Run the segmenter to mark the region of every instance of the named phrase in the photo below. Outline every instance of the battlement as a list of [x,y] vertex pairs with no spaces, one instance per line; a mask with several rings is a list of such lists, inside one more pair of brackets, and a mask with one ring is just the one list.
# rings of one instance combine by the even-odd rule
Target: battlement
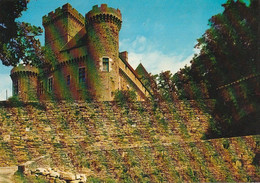
[[119,9],[115,9],[107,6],[107,4],[101,4],[101,5],[99,8],[98,5],[93,6],[92,10],[87,13],[85,17],[86,19],[86,24],[96,23],[103,22],[110,22],[115,23],[118,27],[120,30],[122,22],[122,17],[121,13]]
[[55,9],[54,13],[53,11],[47,14],[49,15],[47,15],[43,16],[42,21],[43,19],[43,24],[44,26],[47,25],[58,18],[67,14],[72,17],[81,24],[84,25],[84,16],[81,14],[68,3],[64,5],[63,4],[62,8],[58,7],[60,8]]
[[39,70],[38,68],[31,65],[29,65],[19,64],[18,66],[14,67],[11,71],[11,76],[15,76],[20,74],[33,75],[37,75],[39,74]]

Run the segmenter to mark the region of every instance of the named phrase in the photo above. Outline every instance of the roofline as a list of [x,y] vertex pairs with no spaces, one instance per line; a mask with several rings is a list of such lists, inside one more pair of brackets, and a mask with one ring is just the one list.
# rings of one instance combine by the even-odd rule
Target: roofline
[[147,88],[140,79],[139,77],[135,71],[129,63],[125,61],[120,58],[119,58],[122,62],[123,60],[123,64],[124,62],[127,66],[135,76],[140,82],[145,89],[146,89],[148,93],[152,96],[151,92],[149,92],[151,91],[147,89]]

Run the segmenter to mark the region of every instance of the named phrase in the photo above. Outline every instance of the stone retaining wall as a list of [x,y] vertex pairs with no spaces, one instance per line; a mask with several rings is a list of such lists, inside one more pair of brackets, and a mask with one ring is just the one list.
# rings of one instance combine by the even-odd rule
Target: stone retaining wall
[[259,172],[259,135],[255,136],[238,137],[222,139],[201,140],[203,133],[207,130],[210,117],[193,104],[179,101],[174,104],[167,104],[163,103],[155,105],[144,103],[138,103],[122,106],[114,102],[91,103],[78,102],[72,103],[46,103],[43,107],[28,105],[21,107],[0,107],[0,166],[19,165],[38,157],[48,155],[48,167],[40,165],[36,168],[48,168],[56,169],[61,172],[69,172],[81,174],[91,173],[87,179],[103,181],[116,180],[120,182],[132,181],[137,182],[163,182],[190,181],[194,182],[241,181],[245,182],[254,181],[260,181]]

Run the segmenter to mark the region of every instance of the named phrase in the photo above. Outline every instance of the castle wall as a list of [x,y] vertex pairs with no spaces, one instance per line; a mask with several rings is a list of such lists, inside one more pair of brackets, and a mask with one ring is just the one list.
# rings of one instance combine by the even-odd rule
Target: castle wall
[[1,123],[0,134],[0,166],[7,166],[20,165],[28,161],[44,156],[50,157],[48,161],[40,162],[37,168],[44,166],[54,168],[60,171],[81,172],[101,182],[124,182],[126,178],[130,182],[254,182],[260,182],[259,167],[259,149],[260,135],[206,140],[200,139],[208,128],[210,119],[209,115],[198,109],[193,108],[185,102],[177,101],[171,104],[159,103],[155,110],[154,105],[147,103],[133,103],[124,107],[112,102],[86,103],[82,102],[60,102],[48,102],[43,105],[27,105],[23,107],[5,107],[0,102],[0,119]]
[[119,63],[119,68],[121,72],[120,75],[119,89],[122,90],[128,89],[127,85],[131,86],[131,88],[135,90],[137,94],[138,98],[138,100],[144,100],[148,95],[149,97],[149,93],[148,91],[141,82],[138,78],[138,76],[134,74],[134,71],[132,70],[130,70],[130,68],[127,64],[126,62],[123,62],[120,58]]
[[[40,95],[40,98],[44,100],[45,99],[57,99],[62,100],[67,99],[80,100],[84,100],[89,98],[89,91],[88,91],[90,87],[88,73],[90,70],[89,66],[90,67],[87,63],[87,57],[85,56],[83,57],[77,58],[69,60],[63,63],[56,69],[45,75],[41,77],[41,81],[39,82],[43,82],[45,90],[43,95]],[[49,81],[47,81],[51,78],[53,78],[52,83],[53,81],[53,88],[50,92],[49,87]],[[80,69],[81,69],[85,70],[85,74],[81,73],[81,79],[79,76]]]

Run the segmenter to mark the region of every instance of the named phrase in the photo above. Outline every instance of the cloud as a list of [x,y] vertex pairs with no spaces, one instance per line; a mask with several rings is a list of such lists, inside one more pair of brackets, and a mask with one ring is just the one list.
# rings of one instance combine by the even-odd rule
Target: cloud
[[193,58],[194,54],[199,52],[199,50],[194,48],[192,54],[190,55],[186,55],[182,53],[176,53],[174,52],[166,54],[155,46],[156,44],[148,40],[143,36],[137,36],[134,40],[126,39],[120,41],[120,48],[129,52],[128,60],[134,69],[138,66],[139,63],[141,63],[146,67],[147,71],[152,73],[153,74],[157,74],[161,72],[162,71],[170,70],[173,74],[177,72],[181,67],[182,69],[185,65],[189,66],[190,64],[191,59]]
[[9,74],[0,74],[0,81],[1,79],[0,84],[0,101],[5,100],[6,100],[6,89],[7,91],[8,96],[9,98],[12,94],[12,82],[10,77]]

